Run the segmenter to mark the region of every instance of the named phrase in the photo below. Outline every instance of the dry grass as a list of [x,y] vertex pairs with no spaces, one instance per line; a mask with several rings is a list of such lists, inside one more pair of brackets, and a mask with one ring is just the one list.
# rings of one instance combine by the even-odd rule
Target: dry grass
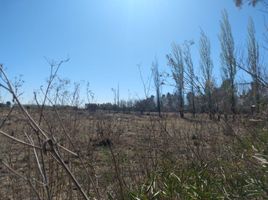
[[[61,145],[79,154],[80,159],[64,151],[60,150],[61,155],[67,165],[89,197],[95,197],[99,196],[103,199],[112,198],[119,199],[126,198],[127,192],[135,190],[146,181],[148,177],[162,166],[164,160],[168,160],[179,166],[185,166],[193,162],[210,162],[219,158],[228,158],[231,145],[234,141],[233,130],[229,130],[224,122],[211,121],[203,114],[192,120],[180,119],[176,114],[167,114],[161,118],[153,115],[148,115],[97,113],[89,113],[83,110],[61,109],[63,110],[44,110],[44,119],[40,125],[44,131]],[[42,199],[47,199],[46,192],[43,185],[38,184],[35,180],[42,182],[34,154],[32,149],[6,138],[1,137],[1,155],[0,159],[14,170],[13,172],[2,164],[0,165],[1,175],[1,185],[0,196],[4,199],[37,199],[36,191]],[[82,198],[76,187],[50,152],[44,155],[45,167],[48,177],[48,186],[51,193],[52,199],[78,199]],[[15,108],[2,128],[6,132],[26,142],[25,131],[38,145],[38,140],[28,121],[20,111]],[[37,121],[41,113],[37,109],[33,109],[28,112]],[[238,122],[233,126],[239,134],[245,132]],[[1,114],[6,117],[8,109]],[[93,183],[97,190],[97,195],[93,188]],[[71,141],[67,139],[66,134],[71,137]],[[23,177],[27,177],[27,183]]]
[[[240,199],[267,199],[268,178],[266,178],[267,157],[268,153],[267,144],[268,140],[266,120],[249,120],[243,116],[236,116],[236,120],[222,121],[209,120],[208,116],[201,114],[192,119],[189,115],[184,119],[179,118],[176,114],[164,114],[161,118],[152,113],[145,115],[96,112],[91,114],[85,110],[59,107],[45,107],[46,102],[52,103],[50,97],[52,90],[52,83],[62,62],[57,65],[51,65],[51,74],[46,88],[43,92],[44,97],[40,104],[36,97],[37,108],[27,110],[22,106],[14,88],[2,68],[0,68],[3,84],[1,84],[13,97],[18,106],[10,109],[2,109],[1,116],[0,139],[0,199],[45,199],[50,200],[73,199],[145,199]],[[72,102],[76,101],[79,96],[75,91]]]

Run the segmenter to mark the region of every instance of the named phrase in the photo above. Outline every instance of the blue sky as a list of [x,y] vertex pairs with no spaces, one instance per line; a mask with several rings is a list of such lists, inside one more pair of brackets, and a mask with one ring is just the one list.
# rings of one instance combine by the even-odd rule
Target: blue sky
[[[236,44],[241,49],[245,48],[247,32],[247,22],[250,15],[254,20],[259,41],[263,41],[264,25],[265,14],[256,8],[245,6],[241,9],[236,8],[232,0],[93,0],[0,0],[0,25],[1,29],[0,40],[0,62],[4,64],[11,78],[22,73],[25,83],[23,87],[24,94],[23,99],[24,103],[31,102],[33,91],[39,88],[44,82],[49,73],[49,67],[44,57],[59,60],[69,57],[70,61],[62,66],[59,72],[60,76],[78,82],[89,81],[97,102],[113,101],[112,87],[116,88],[119,83],[121,98],[127,99],[131,98],[144,97],[137,64],[142,63],[142,70],[145,77],[149,74],[152,62],[156,56],[158,58],[161,71],[168,71],[166,56],[171,50],[171,42],[181,43],[185,40],[194,40],[196,44],[192,48],[196,72],[199,73],[198,41],[201,27],[211,39],[215,75],[220,79],[219,44],[218,36],[219,32],[219,21],[221,17],[221,11],[225,8],[228,12]],[[81,87],[81,93],[85,93],[85,87]],[[169,87],[167,90],[173,91]]]

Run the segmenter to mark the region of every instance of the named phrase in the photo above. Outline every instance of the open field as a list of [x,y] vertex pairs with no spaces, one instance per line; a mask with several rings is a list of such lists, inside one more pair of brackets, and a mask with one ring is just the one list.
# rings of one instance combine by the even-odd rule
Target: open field
[[268,200],[268,44],[268,0],[189,0],[185,1],[171,0],[90,0],[57,0],[36,1],[23,0],[19,1],[0,1],[1,34],[0,43],[0,200]]
[[[254,185],[255,178],[262,177],[265,184],[267,183],[260,164],[253,156],[261,151],[265,143],[267,131],[263,121],[252,121],[244,117],[233,122],[217,121],[211,121],[205,113],[193,119],[190,115],[185,119],[181,119],[177,114],[165,114],[161,119],[154,114],[148,115],[113,113],[90,113],[84,110],[64,109],[51,109],[43,111],[43,118],[40,125],[47,135],[55,139],[56,143],[78,154],[78,157],[60,148],[58,150],[65,164],[73,174],[87,195],[97,199],[213,199],[242,198],[242,194],[254,199],[263,199],[268,194],[260,187],[261,183]],[[1,135],[0,174],[0,199],[47,199],[48,191],[52,199],[83,199],[77,187],[45,143],[40,143],[36,133],[27,119],[18,109],[14,109],[7,118],[9,110],[5,109],[1,114],[1,119],[5,119],[2,130],[10,135],[28,143],[32,140],[35,145],[41,147],[41,150],[32,148]],[[38,122],[41,113],[36,109],[28,109],[29,114]],[[171,182],[169,188],[162,179],[169,179],[171,174],[178,178]],[[262,127],[260,136],[263,141],[258,142],[258,135],[252,135],[252,130],[255,134],[258,127]],[[259,146],[253,146],[257,141]],[[253,183],[247,183],[250,179]],[[171,193],[167,193],[167,188]]]

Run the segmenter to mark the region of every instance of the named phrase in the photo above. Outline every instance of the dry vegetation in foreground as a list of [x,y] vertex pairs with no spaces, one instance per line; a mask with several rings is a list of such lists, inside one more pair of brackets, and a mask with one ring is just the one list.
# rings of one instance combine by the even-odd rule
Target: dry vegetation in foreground
[[[51,72],[45,88],[41,88],[42,100],[35,96],[36,106],[27,109],[20,103],[18,91],[21,82],[12,84],[0,66],[1,80],[0,86],[8,91],[17,105],[9,108],[1,108],[0,137],[0,199],[7,200],[37,200],[114,199],[150,200],[213,199],[268,199],[267,161],[268,151],[267,147],[268,135],[267,116],[265,110],[253,119],[240,115],[232,116],[219,120],[212,119],[210,114],[198,114],[194,117],[186,113],[183,120],[178,114],[162,113],[160,118],[155,112],[147,115],[99,112],[92,113],[76,107],[52,106],[46,104],[54,105],[51,98],[67,98],[64,92],[61,97],[54,83],[60,65],[67,61],[63,61],[56,65],[51,65]],[[69,102],[79,102],[79,89],[75,89]]]
[[[139,200],[181,200],[250,199],[255,200],[268,199],[268,166],[267,81],[266,68],[262,62],[259,46],[266,48],[267,41],[257,42],[253,20],[249,19],[246,55],[242,49],[240,59],[237,55],[240,51],[235,44],[227,11],[223,10],[220,22],[220,32],[218,36],[221,49],[220,58],[222,66],[222,82],[220,87],[216,86],[214,74],[210,40],[204,31],[200,31],[199,47],[201,76],[196,76],[191,50],[194,41],[186,41],[181,44],[173,43],[171,53],[166,55],[170,72],[159,72],[157,58],[152,64],[152,71],[147,82],[139,66],[140,75],[146,98],[133,102],[124,102],[124,106],[131,104],[130,108],[142,111],[155,111],[155,99],[158,113],[150,113],[146,115],[100,112],[91,113],[86,110],[80,109],[79,84],[75,84],[73,93],[68,91],[68,80],[60,79],[57,75],[60,66],[70,59],[58,62],[47,60],[50,67],[50,73],[45,86],[35,93],[35,106],[27,109],[21,104],[19,90],[23,82],[19,79],[11,82],[0,64],[0,88],[6,91],[12,96],[15,106],[8,108],[0,108],[0,200],[76,200],[80,199]],[[162,85],[169,85],[169,79],[173,79],[176,92],[172,95],[161,95]],[[115,103],[103,105],[112,110],[118,110],[112,108],[120,108],[119,85],[117,90],[112,87]],[[250,83],[246,82],[236,83],[238,69],[251,78]],[[154,85],[156,97],[150,95],[151,78]],[[102,107],[88,100],[88,106],[96,109]],[[249,112],[250,107],[252,116],[239,115],[239,109],[245,113]],[[254,6],[262,1],[248,0],[249,4]],[[225,115],[224,119],[215,119],[215,113]],[[236,0],[236,5],[241,6],[246,1]],[[161,110],[162,100],[166,103],[166,110]],[[179,110],[179,115],[166,112]],[[239,87],[243,89],[243,94],[238,94]],[[88,99],[93,94],[87,89]],[[192,114],[185,113],[185,109],[191,110]],[[267,7],[263,0],[264,14]],[[249,90],[244,90],[245,85],[249,85]],[[184,105],[186,96],[189,105]],[[72,105],[65,109],[62,105]],[[197,114],[205,111],[209,114]],[[59,104],[62,106],[46,106]],[[256,110],[257,115],[253,116]]]
[[[58,158],[47,142],[42,142],[23,111],[17,108],[3,110],[0,117],[6,121],[0,126],[3,132],[28,144],[34,144],[36,148],[29,147],[1,134],[0,195],[0,199],[81,199],[85,198],[79,189],[80,186],[88,199],[267,199],[266,157],[267,151],[267,130],[264,121],[250,121],[244,117],[233,122],[229,121],[212,121],[205,115],[198,116],[194,119],[181,119],[175,114],[167,114],[160,118],[155,115],[143,115],[112,113],[90,113],[84,110],[74,109],[58,109],[54,107],[43,111],[43,119],[39,125],[49,138],[53,138],[54,145],[60,157]],[[29,109],[28,112],[34,120],[38,121],[40,117],[40,109]],[[81,186],[76,185],[64,167],[67,167]],[[64,147],[77,154],[77,156],[59,147]],[[59,160],[63,159],[64,165]]]

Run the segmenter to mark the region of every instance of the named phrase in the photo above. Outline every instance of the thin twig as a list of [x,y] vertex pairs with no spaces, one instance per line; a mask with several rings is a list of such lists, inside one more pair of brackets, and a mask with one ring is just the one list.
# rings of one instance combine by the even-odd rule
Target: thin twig
[[[43,179],[43,180],[47,186],[47,184],[46,179],[42,171],[42,169],[38,156],[36,151],[34,147],[33,149],[37,165],[40,173]],[[24,133],[28,139],[31,144],[34,145],[34,142],[32,138],[25,132]]]
[[[26,181],[29,181],[30,179],[25,177],[25,176],[22,175],[18,172],[10,167],[9,165],[2,161],[2,164],[10,171],[14,174],[23,179]],[[42,186],[46,186],[45,185],[44,183],[39,181],[35,179],[32,179],[32,180]]]
[[0,130],[0,134],[1,134],[6,137],[16,142],[27,146],[30,147],[37,149],[42,150],[42,148],[38,146],[33,145],[25,142],[19,139],[17,139],[17,138],[12,136],[8,134],[3,131]]
[[57,159],[65,170],[68,175],[70,176],[77,188],[80,192],[84,198],[85,200],[89,200],[89,198],[84,191],[77,180],[76,179],[73,174],[65,163],[62,159],[61,157],[54,146],[53,141],[51,140],[49,141],[48,142],[48,143],[50,146],[52,150],[52,152]]

